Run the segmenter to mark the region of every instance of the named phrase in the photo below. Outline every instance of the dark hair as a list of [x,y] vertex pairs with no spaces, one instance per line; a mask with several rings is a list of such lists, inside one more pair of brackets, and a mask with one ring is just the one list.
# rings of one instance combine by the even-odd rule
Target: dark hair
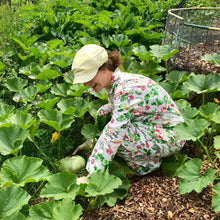
[[108,61],[103,64],[99,69],[100,70],[106,69],[107,68],[109,70],[114,72],[116,68],[120,67],[123,63],[123,62],[120,56],[120,52],[117,50],[115,50],[111,52],[108,52]]

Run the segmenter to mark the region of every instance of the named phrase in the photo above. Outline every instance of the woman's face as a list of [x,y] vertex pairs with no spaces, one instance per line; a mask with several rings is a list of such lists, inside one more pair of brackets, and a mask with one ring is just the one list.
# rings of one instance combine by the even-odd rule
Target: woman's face
[[96,91],[94,92],[98,92],[100,91],[104,88],[107,88],[107,90],[110,86],[111,79],[113,72],[108,70],[109,69],[106,69],[98,71],[96,75],[93,79],[88,82],[84,83],[85,86],[89,86],[93,88]]

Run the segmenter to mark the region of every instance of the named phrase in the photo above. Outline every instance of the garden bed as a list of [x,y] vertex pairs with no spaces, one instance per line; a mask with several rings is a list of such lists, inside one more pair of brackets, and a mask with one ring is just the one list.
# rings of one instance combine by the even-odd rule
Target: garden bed
[[[167,219],[178,220],[183,219],[187,220],[191,219],[210,220],[216,220],[220,219],[220,212],[211,211],[211,203],[214,192],[211,185],[203,189],[201,193],[198,193],[194,191],[183,195],[179,194],[178,188],[180,179],[176,177],[169,178],[163,175],[162,169],[158,170],[145,176],[132,176],[128,177],[131,184],[128,193],[129,195],[127,199],[119,202],[113,207],[101,207],[89,212],[86,218],[88,220],[99,220],[103,219],[107,220],[118,219],[133,219],[137,220],[146,219],[150,220],[159,219]],[[210,168],[214,168],[214,165],[205,160],[200,173],[203,174],[205,169]],[[192,150],[193,146],[190,144],[186,144],[185,151],[192,156]],[[220,162],[216,163],[220,168]],[[220,173],[217,173],[218,177]]]
[[119,203],[114,207],[111,208],[107,207],[103,207],[97,208],[89,213],[88,214],[86,219],[90,220],[107,219],[136,219],[134,220],[143,219],[147,219],[151,220],[156,219],[188,219],[196,219],[215,220],[220,219],[220,213],[215,212],[211,211],[211,200],[214,193],[211,187],[207,187],[200,193],[194,192],[182,195],[178,194],[178,187],[179,179],[175,177],[171,178],[165,177],[160,172],[155,172],[155,173],[141,177],[133,177],[130,179],[131,185],[128,192],[130,196],[126,200]]

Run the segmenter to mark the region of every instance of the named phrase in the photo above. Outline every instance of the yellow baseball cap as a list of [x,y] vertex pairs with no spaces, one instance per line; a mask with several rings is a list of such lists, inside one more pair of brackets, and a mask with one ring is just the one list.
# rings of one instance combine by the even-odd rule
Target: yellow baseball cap
[[101,67],[108,59],[108,54],[104,47],[94,44],[84,45],[80,50],[77,51],[73,60],[72,66],[72,70],[74,74],[74,79],[73,84],[82,83],[88,82],[89,81],[93,79],[98,71],[99,67]]

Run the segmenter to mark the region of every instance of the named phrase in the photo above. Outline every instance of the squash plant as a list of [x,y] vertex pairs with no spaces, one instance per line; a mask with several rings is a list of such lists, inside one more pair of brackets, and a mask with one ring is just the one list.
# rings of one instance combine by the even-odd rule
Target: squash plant
[[[110,50],[119,49],[124,62],[122,70],[143,74],[152,78],[161,84],[172,96],[184,117],[185,122],[178,125],[175,129],[180,138],[193,142],[202,153],[201,158],[192,159],[185,155],[176,155],[165,160],[163,169],[165,173],[177,175],[182,179],[180,183],[180,193],[185,193],[194,190],[200,192],[202,188],[217,180],[213,169],[208,169],[203,176],[199,173],[204,155],[213,163],[219,159],[219,104],[213,102],[213,97],[218,101],[219,83],[219,76],[212,74],[205,76],[198,76],[184,72],[174,71],[169,73],[166,63],[170,57],[177,52],[172,46],[160,46],[166,14],[166,2],[169,7],[170,1],[151,1],[147,0],[115,1],[83,1],[67,0],[49,1],[44,0],[37,5],[28,5],[18,8],[21,24],[16,35],[12,35],[8,47],[0,52],[0,166],[0,219],[73,219],[77,219],[95,207],[105,205],[114,206],[118,199],[126,199],[129,183],[125,175],[131,171],[119,160],[113,161],[105,173],[95,173],[90,176],[88,184],[76,185],[76,179],[78,174],[71,174],[67,172],[58,172],[58,161],[62,158],[72,154],[77,146],[88,140],[97,138],[109,119],[97,118],[96,113],[99,107],[107,103],[107,98],[104,92],[95,93],[82,85],[71,85],[74,77],[71,71],[71,65],[75,52],[83,45],[90,43],[100,44]],[[212,203],[213,210],[219,211],[220,186],[218,182],[213,188],[215,192]],[[202,95],[202,102],[196,107],[191,104],[191,98],[194,93]],[[218,66],[218,53],[211,57],[205,55],[204,59],[213,62]],[[37,201],[37,196],[42,197],[37,205],[28,206],[32,201]],[[88,153],[81,156],[87,159]],[[161,61],[165,62],[165,67],[161,65]],[[163,2],[161,11],[160,3]]]

